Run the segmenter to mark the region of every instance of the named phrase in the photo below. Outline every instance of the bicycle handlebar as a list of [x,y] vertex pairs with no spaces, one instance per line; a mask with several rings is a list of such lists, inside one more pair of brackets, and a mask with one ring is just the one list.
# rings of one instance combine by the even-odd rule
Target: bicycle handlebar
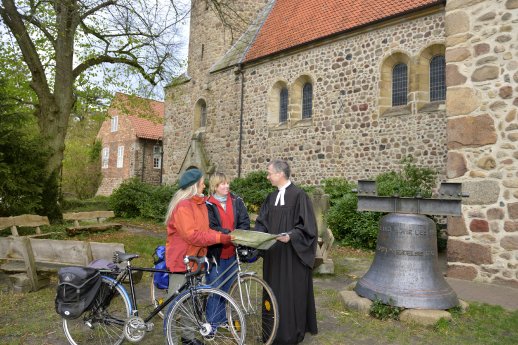
[[[184,262],[189,272],[184,276],[189,277],[195,276],[201,274],[202,266],[204,264],[209,265],[209,261],[208,261],[207,257],[203,256],[204,257],[190,256],[185,256],[184,258]],[[191,272],[190,269],[189,263],[190,261],[195,262],[197,263],[197,267],[196,270]]]

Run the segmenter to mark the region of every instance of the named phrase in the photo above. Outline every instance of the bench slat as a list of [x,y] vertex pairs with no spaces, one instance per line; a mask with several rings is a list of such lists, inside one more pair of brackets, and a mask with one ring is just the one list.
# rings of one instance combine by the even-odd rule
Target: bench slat
[[112,211],[92,211],[88,212],[76,212],[64,213],[63,215],[63,219],[68,220],[85,220],[101,218],[111,218],[115,216],[114,212]]

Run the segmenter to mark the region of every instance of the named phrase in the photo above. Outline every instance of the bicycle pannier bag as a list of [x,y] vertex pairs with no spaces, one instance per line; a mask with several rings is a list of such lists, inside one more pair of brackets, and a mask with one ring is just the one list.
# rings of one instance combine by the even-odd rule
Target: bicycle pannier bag
[[55,301],[55,308],[57,313],[66,319],[74,319],[79,317],[82,313],[90,308],[98,292],[101,285],[101,277],[98,269],[87,267],[64,267],[58,271],[58,280],[57,293]]
[[[166,270],[165,253],[165,246],[158,246],[155,250],[153,255],[154,261],[154,268],[159,269]],[[169,281],[169,274],[165,273],[155,272],[153,277],[155,286],[159,289],[168,289]]]

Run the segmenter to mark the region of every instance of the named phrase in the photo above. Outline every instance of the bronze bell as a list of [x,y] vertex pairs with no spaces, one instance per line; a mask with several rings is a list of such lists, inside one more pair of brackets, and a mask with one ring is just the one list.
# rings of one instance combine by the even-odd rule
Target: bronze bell
[[437,240],[435,223],[427,217],[419,214],[399,213],[391,213],[381,219],[374,261],[368,271],[358,282],[355,289],[358,295],[365,297],[371,300],[380,299],[383,303],[401,307],[419,309],[449,309],[459,304],[456,294],[445,280],[438,266]]

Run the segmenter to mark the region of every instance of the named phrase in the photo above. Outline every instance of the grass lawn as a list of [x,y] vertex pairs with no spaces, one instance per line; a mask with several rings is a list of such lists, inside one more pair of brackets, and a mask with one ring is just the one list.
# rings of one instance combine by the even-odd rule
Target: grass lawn
[[[317,316],[319,324],[319,334],[315,336],[307,335],[303,344],[319,345],[352,344],[370,345],[381,344],[420,344],[497,345],[518,344],[518,312],[510,312],[498,307],[481,304],[471,304],[466,314],[455,314],[451,322],[440,322],[433,327],[410,326],[396,321],[382,321],[345,309],[339,295],[341,282],[358,278],[356,274],[357,266],[368,265],[374,254],[370,252],[335,246],[331,252],[335,263],[335,276],[315,276],[315,293],[317,304]],[[0,344],[27,344],[34,345],[49,344],[56,345],[67,344],[62,331],[60,319],[54,310],[55,277],[50,287],[31,293],[24,294],[8,292],[0,283]],[[166,229],[163,225],[141,222],[137,226],[148,228],[152,234],[138,233],[123,231],[99,234],[79,239],[103,242],[118,242],[124,244],[127,252],[134,252],[142,255],[134,264],[142,267],[152,265],[152,254],[156,246],[164,243],[163,237],[158,236]],[[162,323],[158,318],[155,322],[155,330],[140,344],[162,344],[164,340],[162,334]],[[142,284],[143,292],[149,283],[149,275],[145,275]],[[253,270],[260,272],[260,261],[253,266]],[[322,282],[334,282],[337,287],[331,288]],[[148,300],[147,292],[138,295],[144,300]],[[146,303],[140,303],[145,307],[149,307]]]

